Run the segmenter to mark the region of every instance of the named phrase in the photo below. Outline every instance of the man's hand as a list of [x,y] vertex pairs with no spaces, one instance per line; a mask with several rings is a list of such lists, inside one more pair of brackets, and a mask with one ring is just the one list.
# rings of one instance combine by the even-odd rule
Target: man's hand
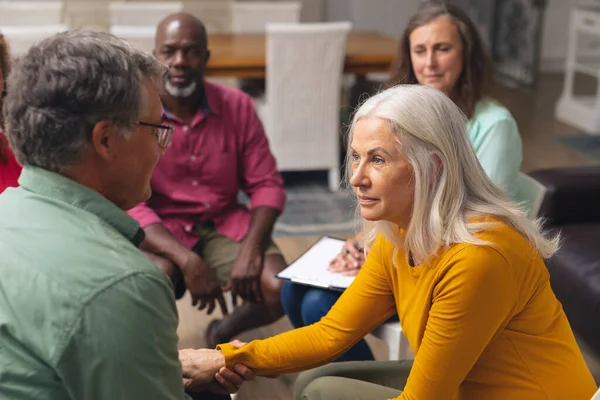
[[186,286],[192,297],[192,305],[195,306],[200,302],[199,311],[208,306],[207,312],[210,316],[215,308],[215,300],[217,301],[224,315],[228,314],[227,306],[223,294],[223,290],[221,287],[216,274],[196,253],[189,251],[185,262],[180,266]]
[[222,291],[216,275],[196,253],[188,249],[179,242],[172,234],[169,230],[159,223],[155,223],[143,228],[147,238],[140,244],[140,249],[146,252],[154,254],[177,266],[181,271],[187,288],[192,296],[192,303],[194,306],[200,301],[199,309],[203,309],[208,305],[208,314],[212,313],[215,307],[215,299],[218,301],[224,315],[228,314]]
[[330,262],[328,270],[332,272],[336,272],[346,276],[353,276],[357,275],[365,261],[365,255],[363,249],[360,249],[359,245],[354,239],[348,239],[345,243],[340,253],[332,260]]
[[260,278],[263,268],[264,256],[263,251],[259,245],[243,241],[236,260],[232,266],[229,280],[225,288],[231,292],[232,302],[236,307],[238,295],[243,300],[256,303],[262,301],[262,294],[260,284]]
[[201,349],[183,349],[179,351],[179,357],[182,367],[182,375],[186,389],[194,390],[199,387],[210,383],[215,379],[215,375],[225,366],[225,358],[221,351],[217,350]]

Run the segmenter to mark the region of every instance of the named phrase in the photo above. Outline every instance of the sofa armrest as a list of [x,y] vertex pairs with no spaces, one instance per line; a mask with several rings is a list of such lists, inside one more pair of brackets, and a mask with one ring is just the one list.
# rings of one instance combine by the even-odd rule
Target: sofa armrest
[[547,219],[550,225],[559,225],[600,221],[600,166],[561,168],[534,171],[527,174],[539,182],[547,189],[539,211],[539,216]]

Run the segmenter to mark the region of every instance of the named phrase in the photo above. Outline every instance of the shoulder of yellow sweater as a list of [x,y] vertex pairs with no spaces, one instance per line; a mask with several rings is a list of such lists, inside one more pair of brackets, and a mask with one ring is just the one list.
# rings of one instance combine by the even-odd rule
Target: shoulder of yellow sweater
[[437,259],[447,261],[456,257],[464,257],[481,259],[481,257],[486,258],[492,258],[500,261],[499,255],[508,265],[513,265],[521,262],[526,259],[532,260],[538,256],[537,251],[527,239],[519,232],[501,220],[491,218],[480,221],[492,223],[487,227],[473,236],[485,242],[485,244],[457,243],[443,252],[442,258]]
[[[439,266],[448,262],[460,253],[460,257],[472,257],[480,260],[487,255],[494,258],[499,259],[494,255],[500,255],[508,263],[513,264],[519,260],[539,258],[536,250],[522,234],[503,221],[493,217],[476,218],[472,221],[486,224],[482,230],[473,236],[485,242],[485,244],[459,243],[454,244],[442,250],[434,259],[433,264]],[[382,255],[391,255],[394,250],[394,245],[381,233],[379,233],[370,251],[378,251]],[[402,254],[403,251],[401,247],[398,251]]]
[[379,232],[376,237],[369,251],[379,251],[383,253],[387,253],[393,251],[394,247],[394,246],[385,236],[382,232]]

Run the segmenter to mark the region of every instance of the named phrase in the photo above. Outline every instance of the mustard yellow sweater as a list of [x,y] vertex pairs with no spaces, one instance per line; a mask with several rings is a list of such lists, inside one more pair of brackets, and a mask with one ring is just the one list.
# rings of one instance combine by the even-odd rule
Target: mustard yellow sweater
[[228,366],[244,364],[262,375],[297,372],[322,365],[336,358],[397,311],[403,331],[416,355],[407,384],[399,400],[475,399],[480,400],[523,400],[552,399],[589,400],[597,388],[580,352],[566,317],[550,286],[549,275],[542,258],[523,237],[507,225],[500,223],[498,227],[477,236],[491,244],[485,246],[457,244],[443,252],[429,263],[411,267],[402,251],[398,252],[395,268],[392,263],[393,246],[381,236],[376,240],[360,273],[331,310],[320,322],[264,340],[254,341],[239,349],[229,344],[220,345]]

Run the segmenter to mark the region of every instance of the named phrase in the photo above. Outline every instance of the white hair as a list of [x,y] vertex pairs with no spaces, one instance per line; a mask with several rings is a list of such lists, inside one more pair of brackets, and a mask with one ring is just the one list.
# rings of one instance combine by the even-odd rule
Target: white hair
[[478,217],[496,217],[508,224],[523,235],[537,250],[542,257],[547,258],[557,251],[559,243],[559,235],[546,237],[541,228],[543,222],[539,219],[533,220],[498,187],[491,182],[478,161],[466,134],[467,119],[460,109],[446,96],[436,89],[420,85],[398,85],[373,96],[363,103],[354,115],[349,134],[347,164],[347,180],[352,174],[350,148],[354,129],[358,120],[365,118],[379,118],[387,122],[396,139],[400,153],[411,165],[414,171],[414,202],[410,221],[403,237],[396,225],[387,221],[370,222],[362,219],[364,245],[367,250],[380,232],[397,248],[403,248],[418,260],[423,261],[435,256],[443,248],[459,243],[482,245],[488,244],[475,237],[476,233],[490,229],[495,223],[473,221]]

